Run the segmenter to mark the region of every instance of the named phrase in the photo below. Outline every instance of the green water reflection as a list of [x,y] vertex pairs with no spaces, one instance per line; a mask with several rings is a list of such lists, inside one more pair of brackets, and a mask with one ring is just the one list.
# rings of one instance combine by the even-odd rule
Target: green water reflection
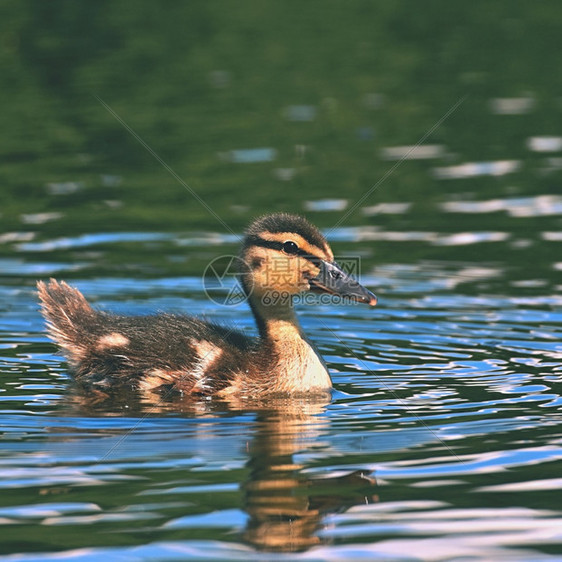
[[[432,166],[472,161],[521,160],[525,163],[515,182],[513,176],[460,180],[454,186],[436,181],[427,173],[428,161],[406,162],[390,175],[363,205],[387,201],[412,201],[427,225],[436,223],[434,204],[448,191],[490,194],[554,192],[561,174],[536,175],[539,159],[524,145],[528,136],[558,134],[562,77],[557,70],[561,13],[555,1],[531,5],[510,2],[428,3],[421,9],[406,2],[357,1],[343,7],[339,2],[280,3],[256,1],[234,3],[220,1],[179,3],[128,2],[36,2],[4,4],[2,11],[3,134],[0,139],[0,153],[3,159],[2,218],[7,228],[19,228],[22,213],[57,212],[63,216],[40,226],[41,232],[82,232],[94,229],[209,228],[225,230],[97,99],[97,95],[233,229],[239,232],[249,215],[272,209],[302,210],[302,201],[334,196],[356,201],[387,172],[393,163],[380,158],[384,147],[417,143],[459,100],[465,100],[424,142],[445,147]],[[274,160],[247,164],[232,162],[230,150],[272,148]],[[501,99],[526,99],[503,115]],[[400,217],[384,216],[384,222],[398,229],[405,225]],[[351,214],[345,224],[363,223],[359,210]],[[338,215],[332,213],[318,220],[331,227]]]

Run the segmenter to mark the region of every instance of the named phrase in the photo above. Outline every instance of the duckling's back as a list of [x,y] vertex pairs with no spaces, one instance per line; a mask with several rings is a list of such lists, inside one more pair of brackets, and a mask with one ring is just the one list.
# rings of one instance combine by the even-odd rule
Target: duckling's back
[[122,316],[93,309],[80,292],[63,282],[52,280],[47,284],[39,281],[38,289],[44,315],[47,321],[50,336],[63,350],[77,378],[83,382],[103,388],[126,385],[145,390],[168,386],[183,392],[211,394],[230,384],[230,379],[246,361],[252,350],[253,341],[238,332],[185,315],[161,314],[146,316]]

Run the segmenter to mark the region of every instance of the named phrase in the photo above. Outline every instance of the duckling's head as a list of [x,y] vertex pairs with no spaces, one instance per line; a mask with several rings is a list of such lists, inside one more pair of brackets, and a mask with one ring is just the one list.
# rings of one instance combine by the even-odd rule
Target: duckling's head
[[246,230],[240,257],[246,265],[245,270],[241,275],[243,287],[252,299],[258,298],[264,300],[268,296],[291,296],[306,291],[326,292],[373,305],[377,302],[376,296],[361,285],[340,268],[335,262],[333,253],[325,238],[317,228],[301,216],[283,213],[277,213],[258,218]]

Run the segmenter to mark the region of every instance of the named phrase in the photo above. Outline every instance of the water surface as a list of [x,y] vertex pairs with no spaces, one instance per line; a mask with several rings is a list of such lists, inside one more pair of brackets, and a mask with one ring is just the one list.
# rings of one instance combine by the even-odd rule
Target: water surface
[[[163,8],[141,1],[134,12],[120,2],[87,5],[47,4],[7,8],[4,67],[9,84],[0,93],[7,120],[0,143],[3,160],[0,218],[0,550],[2,559],[40,560],[278,560],[492,560],[548,560],[562,558],[562,384],[561,303],[562,179],[558,47],[562,19],[556,5],[509,6],[509,18],[498,7],[476,3],[443,11],[436,3],[414,14],[407,3],[306,4],[289,13],[272,3],[242,2],[235,13],[221,1]],[[356,259],[361,280],[380,297],[378,307],[300,303],[302,326],[327,360],[335,387],[331,400],[297,399],[225,402],[127,395],[108,403],[78,391],[64,361],[46,337],[34,287],[37,279],[62,278],[79,288],[95,306],[129,315],[164,310],[201,314],[252,334],[256,330],[247,305],[221,306],[205,294],[202,272],[214,258],[235,253],[244,225],[260,213],[281,210],[304,213],[324,230],[338,257]],[[156,160],[125,123],[159,156]]]

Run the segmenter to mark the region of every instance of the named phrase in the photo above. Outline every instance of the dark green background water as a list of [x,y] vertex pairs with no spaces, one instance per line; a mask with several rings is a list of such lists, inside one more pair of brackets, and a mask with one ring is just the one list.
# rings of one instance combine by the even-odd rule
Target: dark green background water
[[[0,552],[76,560],[115,559],[358,559],[548,559],[562,556],[560,315],[562,256],[562,74],[559,67],[562,8],[558,2],[243,2],[4,2],[0,7],[0,402],[3,439],[0,443]],[[248,308],[219,306],[206,297],[200,274],[213,258],[235,252],[242,228],[257,214],[280,210],[304,213],[324,230],[338,255],[361,258],[361,279],[380,296],[379,308],[300,306],[303,326],[327,359],[336,390],[331,403],[201,404],[92,404],[75,395],[66,366],[47,339],[37,308],[34,281],[51,275],[72,281],[98,306],[131,314],[167,309],[203,314],[254,331]]]

